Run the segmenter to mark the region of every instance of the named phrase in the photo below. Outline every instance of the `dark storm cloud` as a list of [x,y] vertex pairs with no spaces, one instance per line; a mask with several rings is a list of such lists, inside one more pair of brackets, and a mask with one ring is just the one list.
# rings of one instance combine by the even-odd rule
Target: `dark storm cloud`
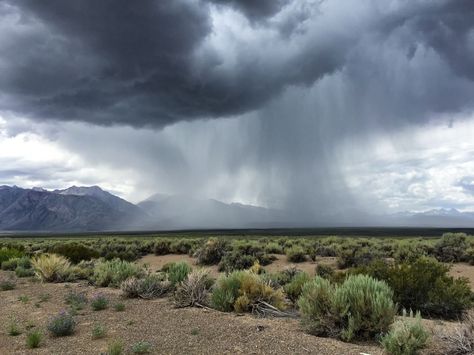
[[291,0],[261,0],[257,1],[253,0],[210,0],[210,2],[220,5],[228,6],[229,5],[236,9],[240,11],[251,20],[257,20],[271,16],[280,11],[282,7]]
[[[291,85],[310,85],[319,78],[351,64],[346,60],[369,30],[386,36],[405,27],[406,53],[412,57],[420,45],[432,48],[447,61],[457,76],[472,79],[474,54],[472,29],[474,25],[473,3],[469,1],[445,2],[408,6],[401,6],[402,10],[382,14],[376,9],[366,17],[341,27],[336,16],[326,20],[324,10],[319,11],[322,2],[293,3],[288,1],[211,1],[219,7],[228,6],[237,9],[251,19],[268,18],[278,13],[285,17],[279,22],[261,24],[269,31],[285,28],[274,37],[276,52],[267,54],[261,49],[236,46],[237,53],[230,63],[213,49],[202,44],[219,28],[212,28],[210,8],[206,1],[167,0],[135,2],[125,1],[99,1],[85,0],[65,1],[1,0],[0,5],[3,32],[0,43],[1,48],[0,109],[36,119],[54,119],[86,121],[101,124],[123,124],[161,126],[178,121],[204,117],[220,117],[239,114],[258,109]],[[324,23],[326,27],[317,27],[318,23]],[[442,106],[444,101],[435,100]]]

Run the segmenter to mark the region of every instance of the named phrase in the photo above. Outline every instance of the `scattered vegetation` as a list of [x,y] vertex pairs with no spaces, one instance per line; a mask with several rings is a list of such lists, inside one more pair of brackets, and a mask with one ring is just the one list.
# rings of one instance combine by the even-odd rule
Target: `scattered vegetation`
[[187,276],[191,271],[192,269],[190,265],[185,262],[179,262],[175,263],[172,263],[168,268],[166,272],[168,277],[169,282],[174,286],[175,286],[185,280]]
[[6,291],[15,289],[16,285],[16,283],[15,279],[11,278],[4,278],[0,279],[0,290],[2,291]]
[[115,302],[113,309],[114,307],[114,310],[118,312],[122,312],[125,311],[125,307],[126,308],[124,303],[120,302],[116,303]]
[[306,253],[304,249],[300,246],[295,245],[287,249],[286,252],[287,260],[290,262],[296,262],[294,263],[302,262],[306,260]]
[[18,324],[18,322],[15,318],[11,319],[7,326],[7,331],[8,335],[13,336],[17,336],[21,334],[23,334],[22,333]]

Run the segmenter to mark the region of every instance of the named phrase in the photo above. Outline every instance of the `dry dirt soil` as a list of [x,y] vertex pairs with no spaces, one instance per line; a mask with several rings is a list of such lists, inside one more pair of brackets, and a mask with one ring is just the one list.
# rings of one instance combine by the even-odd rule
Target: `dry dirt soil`
[[[136,299],[123,299],[119,290],[107,288],[96,288],[85,283],[55,284],[41,283],[32,279],[19,279],[16,289],[8,291],[0,291],[0,355],[9,354],[100,354],[106,352],[108,344],[119,339],[124,344],[125,354],[131,354],[131,346],[138,341],[148,341],[152,346],[152,354],[319,354],[323,355],[352,354],[384,354],[377,343],[352,344],[305,334],[296,319],[266,319],[256,318],[251,315],[238,315],[219,312],[214,310],[195,308],[175,309],[169,299],[146,300]],[[88,305],[76,315],[77,325],[75,333],[71,336],[56,338],[50,336],[46,329],[48,318],[67,308],[64,300],[67,293],[71,290],[85,292],[89,298],[100,291],[109,297],[111,306],[104,311],[93,311]],[[157,256],[144,257],[140,262],[148,263],[151,269],[158,269],[168,261],[185,260],[193,264],[192,258],[181,255]],[[43,334],[43,339],[39,349],[27,349],[25,341],[28,329],[40,329]],[[94,324],[101,324],[107,328],[106,338],[94,340],[91,335]],[[454,323],[433,321],[424,321],[430,330],[452,328]],[[13,319],[20,327],[22,334],[14,337],[8,335],[6,328]],[[433,340],[423,354],[437,354],[437,342]],[[300,268],[312,273],[316,264],[309,262],[297,264]],[[269,269],[288,266],[282,255]],[[117,312],[112,307],[117,301],[125,304],[125,311]],[[8,272],[0,271],[0,277],[7,276]],[[47,300],[40,302],[44,295],[50,296]],[[333,263],[334,259],[326,259],[325,263]],[[23,296],[28,297],[25,302],[19,299]],[[213,273],[217,276],[217,269],[213,268]]]

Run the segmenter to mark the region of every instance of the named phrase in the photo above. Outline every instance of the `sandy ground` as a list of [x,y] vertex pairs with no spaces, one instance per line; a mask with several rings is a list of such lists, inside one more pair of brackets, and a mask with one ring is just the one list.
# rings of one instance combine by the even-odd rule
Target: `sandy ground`
[[[98,354],[105,352],[109,343],[120,338],[125,345],[125,354],[131,354],[130,346],[139,341],[149,341],[153,347],[153,354],[317,354],[325,355],[342,354],[382,354],[381,348],[376,344],[349,344],[332,339],[316,337],[303,333],[296,319],[259,319],[249,315],[239,316],[216,311],[196,308],[175,309],[167,298],[148,301],[135,299],[122,301],[119,290],[107,289],[98,289],[91,286],[76,284],[44,284],[22,279],[15,290],[0,292],[0,354]],[[76,316],[78,324],[76,331],[72,336],[57,338],[47,335],[46,326],[47,318],[66,308],[64,298],[70,289],[86,292],[89,297],[100,291],[106,294],[112,302],[121,301],[127,306],[124,312],[117,312],[111,308],[103,311],[93,312],[89,305]],[[31,350],[26,348],[25,342],[27,325],[40,330],[45,334],[40,348]],[[92,326],[97,323],[104,324],[109,331],[104,339],[93,340],[91,336]],[[13,316],[24,333],[15,337],[9,336],[5,329]],[[35,306],[42,294],[50,294],[50,299]],[[29,301],[24,303],[19,300],[19,296],[27,296]]]

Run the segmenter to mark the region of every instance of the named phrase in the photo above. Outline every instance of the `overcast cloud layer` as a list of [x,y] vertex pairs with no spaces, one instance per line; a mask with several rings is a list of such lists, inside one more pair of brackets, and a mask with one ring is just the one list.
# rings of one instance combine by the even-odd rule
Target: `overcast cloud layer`
[[320,222],[330,214],[450,207],[474,210],[474,168],[471,164],[474,148],[470,143],[474,133],[474,3],[470,0],[302,1],[192,0],[120,1],[0,0],[0,143],[5,149],[0,155],[0,183],[62,187],[67,184],[99,184],[135,202],[154,192],[183,193],[289,209]]

